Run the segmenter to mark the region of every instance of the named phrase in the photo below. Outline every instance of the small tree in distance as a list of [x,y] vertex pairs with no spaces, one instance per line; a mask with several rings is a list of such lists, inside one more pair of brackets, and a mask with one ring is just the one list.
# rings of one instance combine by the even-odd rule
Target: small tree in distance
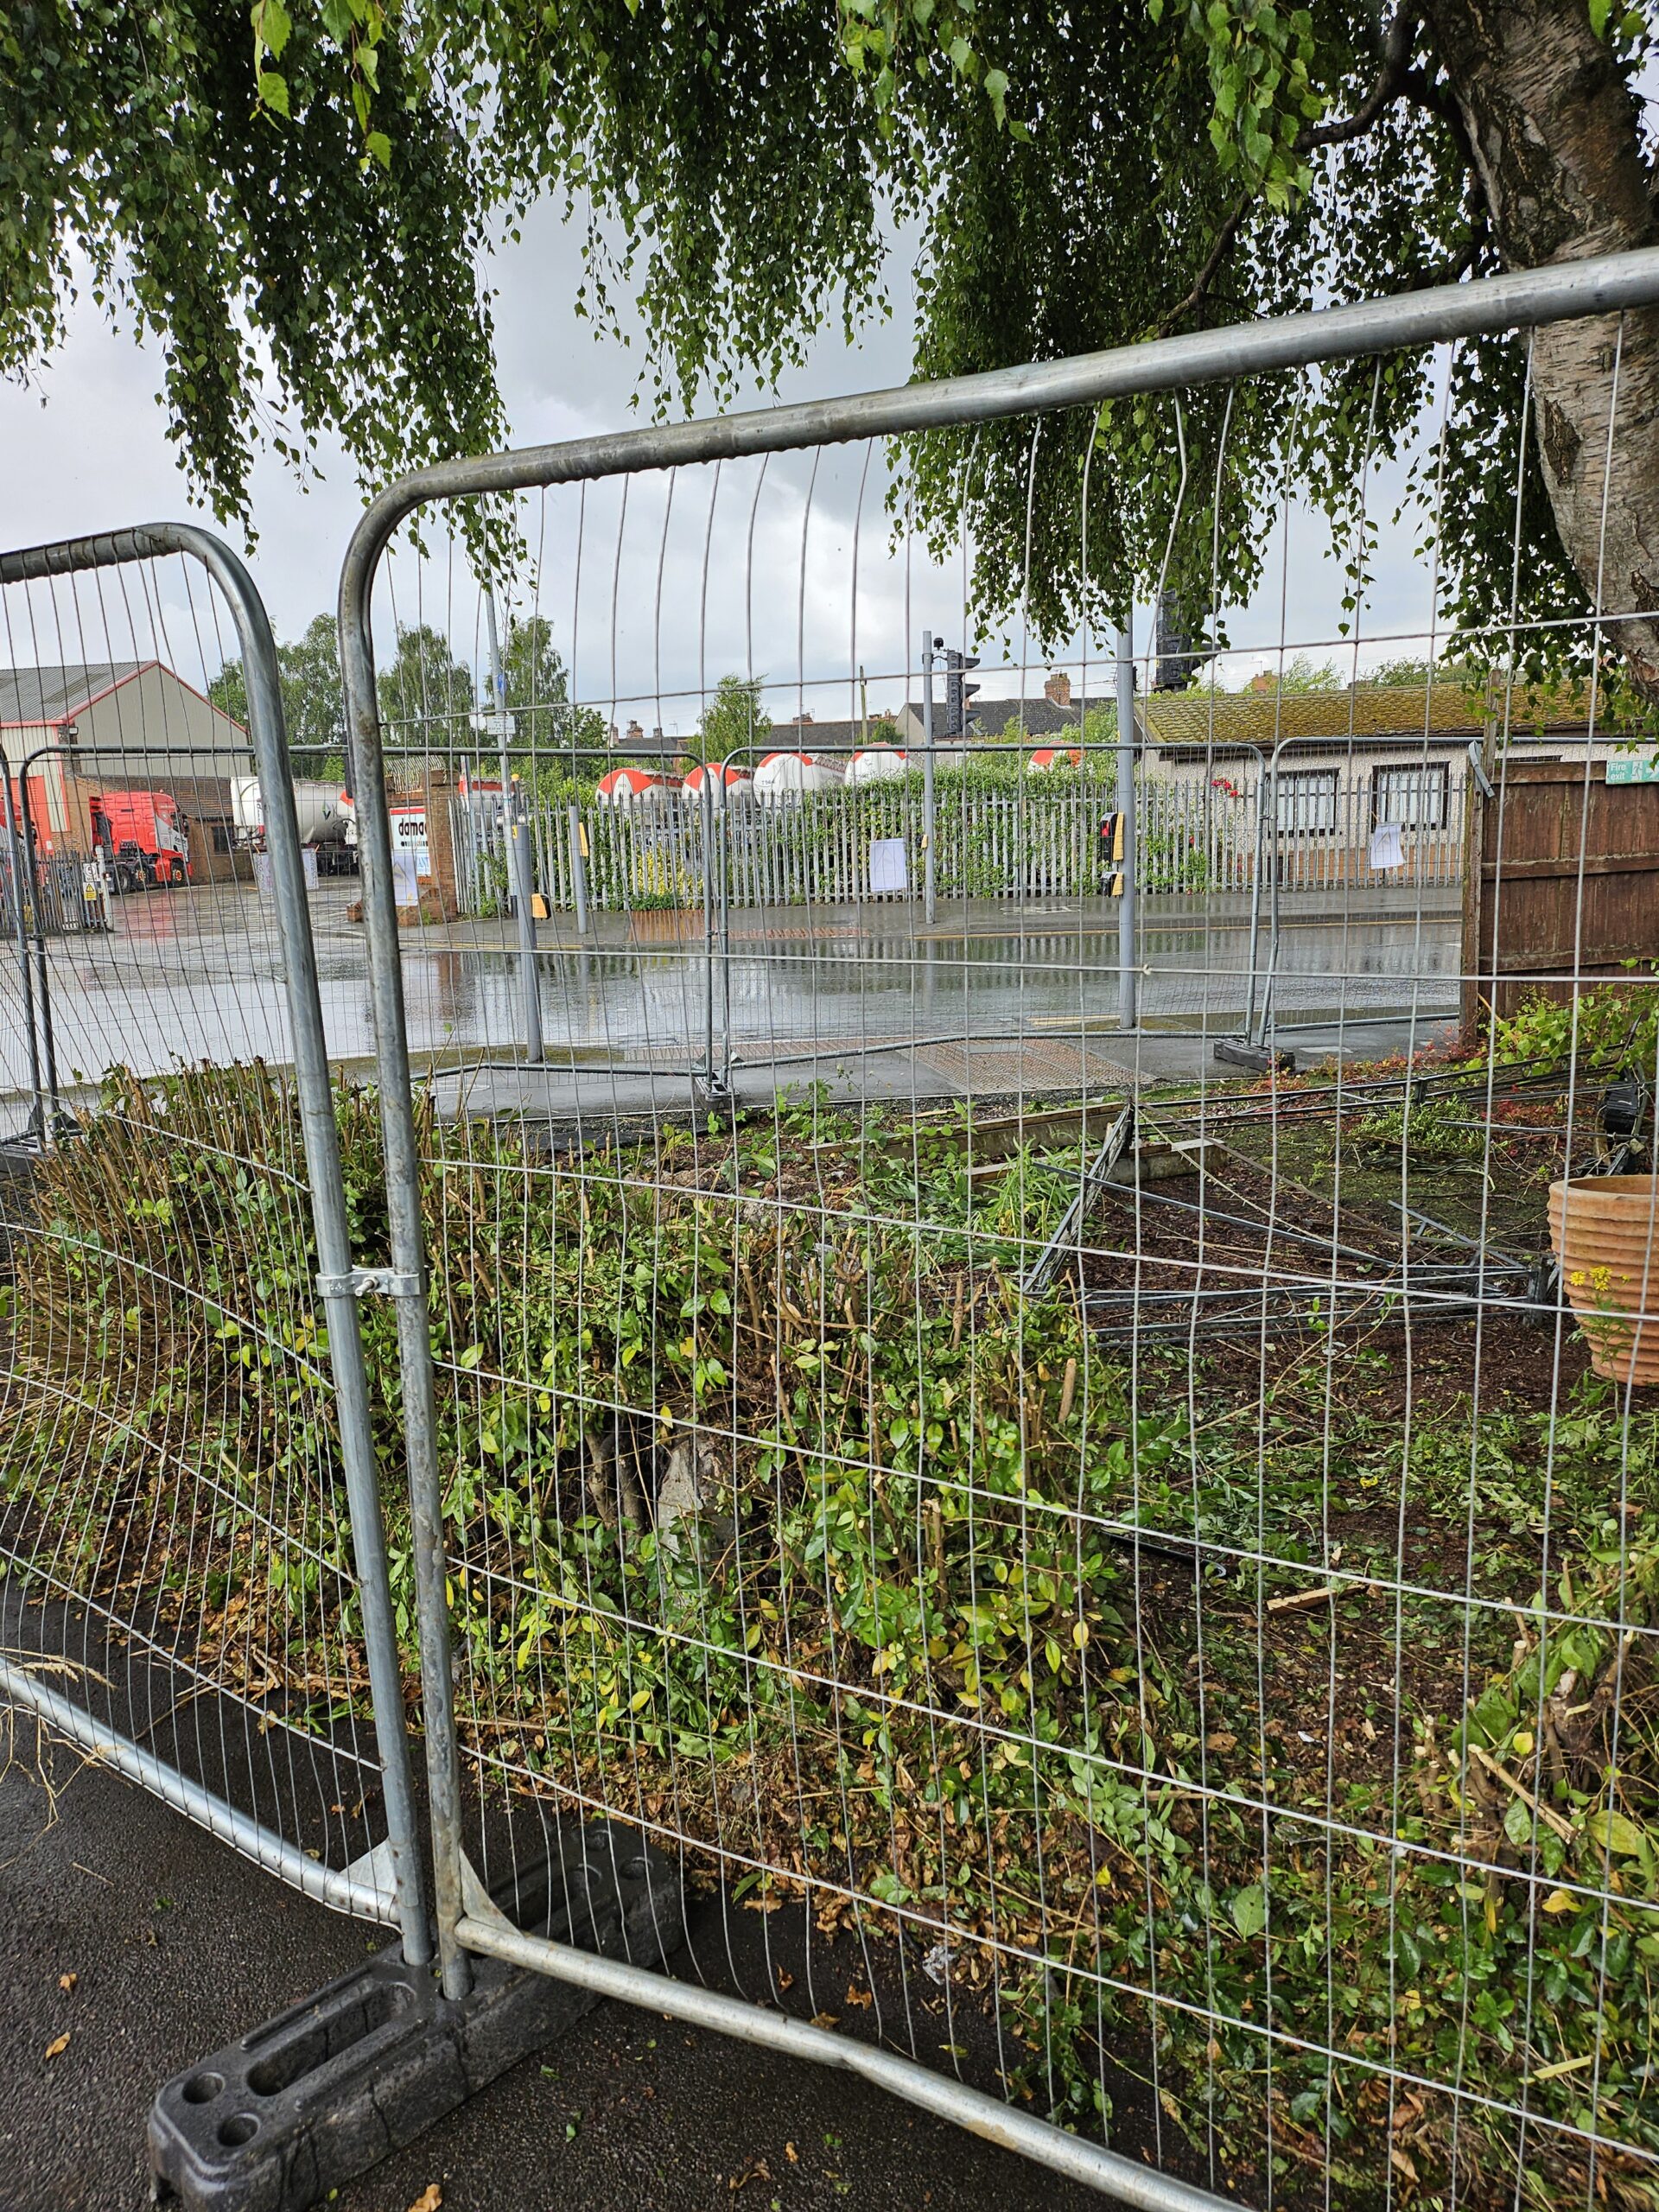
[[377,690],[383,742],[388,753],[388,774],[421,776],[420,756],[446,760],[472,753],[478,746],[471,719],[476,704],[473,671],[455,656],[447,639],[429,624],[416,624],[397,630],[396,652],[391,663],[377,671]]
[[758,762],[759,750],[770,742],[772,723],[762,699],[765,679],[761,675],[746,679],[734,673],[721,677],[712,697],[701,714],[696,732],[680,741],[680,753],[689,764],[733,760],[751,768]]
[[[344,779],[346,755],[343,692],[339,665],[336,625],[331,613],[315,616],[300,639],[277,645],[276,655],[286,733],[294,776],[299,779]],[[228,659],[207,688],[213,702],[245,728],[248,715],[245,678],[240,658]]]
[[1269,694],[1295,694],[1333,691],[1342,688],[1343,679],[1338,670],[1328,662],[1315,664],[1308,654],[1298,653],[1280,669],[1263,671],[1247,680],[1243,689]]
[[501,656],[506,707],[515,718],[510,759],[516,772],[533,778],[552,791],[563,779],[588,777],[602,772],[607,763],[605,720],[597,709],[570,702],[569,674],[545,616],[532,614],[510,620]]

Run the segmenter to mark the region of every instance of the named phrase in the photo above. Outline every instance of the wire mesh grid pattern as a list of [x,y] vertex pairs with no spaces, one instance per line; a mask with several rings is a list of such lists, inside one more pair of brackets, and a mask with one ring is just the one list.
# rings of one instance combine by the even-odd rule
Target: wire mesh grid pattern
[[[4,744],[12,928],[3,1072],[10,1126],[0,1233],[7,1252],[0,1655],[8,1700],[86,1751],[108,1758],[300,1888],[348,1909],[390,1918],[394,1885],[373,1854],[387,1827],[349,1516],[340,1480],[341,1418],[323,1298],[304,1121],[269,858],[237,837],[233,795],[257,778],[238,626],[194,550],[167,556],[128,550],[108,568],[9,556],[0,601],[8,656]],[[346,1146],[375,1144],[363,1103],[341,1103]]]
[[[1179,346],[939,389],[460,466],[387,494],[347,556],[340,632],[363,887],[305,880],[285,764],[213,721],[228,662],[275,691],[198,580],[134,544],[105,564],[0,558],[15,671],[120,671],[114,728],[35,702],[5,734],[15,1118],[36,1141],[9,1192],[4,1685],[300,1884],[430,1943],[401,1747],[404,1699],[424,1706],[438,1955],[451,1995],[486,1952],[867,2073],[1132,2202],[1646,2202],[1658,2153],[1644,2024],[1659,1908],[1651,1677],[1659,1599],[1649,1145],[1659,1033],[1645,888],[1659,841],[1643,722],[1609,678],[1652,611],[1598,576],[1587,611],[1539,610],[1521,589],[1530,454],[1484,495],[1515,523],[1512,592],[1476,632],[1451,624],[1436,564],[1458,404],[1456,334],[1540,319],[1510,280],[1400,305],[1389,330],[1452,344],[1411,372],[1432,402],[1412,604],[1376,609],[1365,519],[1389,488],[1369,459],[1328,526],[1283,495],[1271,576],[1173,705],[1085,626],[1043,653],[1029,594],[1040,472],[1065,465],[1084,575],[1099,405],[1143,397],[1183,461],[1164,537],[1134,555],[1140,596],[1207,562],[1209,626],[1238,594],[1186,459],[1187,425],[1246,421],[1269,371],[1312,397],[1337,339],[1252,333],[1260,375]],[[1026,512],[1001,652],[978,640],[976,543],[942,547],[885,499],[892,439],[996,415]],[[685,1878],[671,1980],[543,1941],[555,1824],[615,1819],[672,1853]],[[523,559],[491,601],[442,530],[442,493],[512,496]],[[263,775],[270,847],[200,859],[206,778],[179,798],[198,741],[224,783]],[[947,640],[981,658],[986,727],[970,745],[954,728]],[[1325,550],[1357,582],[1348,628],[1310,617],[1307,578]],[[1589,271],[1579,311],[1650,303],[1659,277]],[[1625,323],[1605,321],[1608,457],[1615,454]],[[1297,697],[1300,656],[1338,664],[1318,730]],[[139,707],[152,659],[198,703]],[[1383,388],[1361,314],[1355,390]],[[387,538],[425,496],[428,550]],[[1542,712],[1535,646],[1566,647]]]
[[[239,656],[226,609],[181,558],[9,588],[0,610],[10,671],[5,715],[16,836],[7,870],[35,879],[29,913],[40,979],[34,1032],[47,1084],[69,1092],[113,1066],[135,1065],[146,1074],[184,1063],[291,1059],[273,906],[242,897],[251,879],[251,855],[234,842],[233,791],[255,777],[245,723],[204,691],[209,679]],[[0,1079],[13,1094],[29,1087],[29,1024],[8,1025]],[[16,906],[8,898],[9,932],[16,943]]]
[[[1539,622],[1516,592],[1480,636],[1447,625],[1427,531],[1416,615],[1380,642],[1418,665],[1413,721],[1358,725],[1374,646],[1364,590],[1347,634],[1310,634],[1298,611],[1316,536],[1287,506],[1276,589],[1252,610],[1268,703],[1246,769],[1214,736],[1225,654],[1187,777],[1249,823],[1230,880],[1206,848],[1141,896],[1127,1032],[1110,833],[1066,882],[922,883],[932,831],[1034,816],[1050,733],[1027,727],[957,754],[917,716],[917,628],[973,645],[971,547],[953,571],[863,516],[880,441],[843,451],[836,567],[806,556],[836,521],[832,456],[798,454],[785,528],[765,525],[783,460],[737,461],[574,484],[624,456],[505,455],[456,491],[553,480],[517,508],[532,563],[514,596],[486,761],[448,711],[388,721],[513,911],[442,924],[446,947],[496,977],[476,1066],[429,1071],[410,1131],[422,1247],[431,1265],[432,1428],[414,1447],[442,1551],[423,1598],[454,1675],[427,1697],[439,1773],[452,1730],[461,1786],[438,1800],[439,1901],[537,1860],[570,1814],[619,1815],[678,1853],[688,1880],[682,1975],[906,2056],[1191,2181],[1263,2201],[1645,2202],[1658,2149],[1642,2024],[1656,1913],[1649,1719],[1656,1432],[1638,1376],[1654,1186],[1637,1173],[1656,1073],[1651,929],[1629,904],[1659,824],[1605,764],[1641,734],[1605,698],[1606,640],[1635,603]],[[464,566],[442,547],[382,570],[380,655],[481,664]],[[1079,638],[1068,650],[1080,813],[1123,805],[1112,669]],[[366,594],[389,527],[370,520],[341,598],[356,739],[372,761]],[[1549,1270],[1551,1185],[1583,1224],[1616,1187],[1633,1214],[1616,1257]],[[1337,656],[1346,684],[1324,738],[1294,734],[1281,708],[1298,653]],[[592,753],[633,721],[632,797],[572,792]],[[1145,652],[1131,753],[1143,791],[1171,774]],[[1543,731],[1523,665],[1545,630],[1579,657]],[[1437,671],[1476,661],[1473,729],[1433,721]],[[748,854],[829,847],[830,861],[757,893]],[[461,1942],[572,1970],[466,1910]],[[584,884],[577,813],[605,805],[607,879]],[[870,748],[905,753],[875,797],[833,784]],[[1046,668],[1027,639],[1004,671],[1033,721]],[[548,545],[564,547],[574,612],[550,620]],[[1075,449],[1086,515],[1089,412],[1044,423]],[[1554,935],[1502,919],[1548,880]],[[1409,839],[1432,825],[1456,857],[1414,866]],[[1454,380],[1441,356],[1434,440],[1455,423]],[[1253,1076],[1211,1055],[1241,1037],[1259,1047]],[[510,664],[568,653],[543,690]],[[884,550],[887,606],[861,592]],[[691,753],[716,767],[664,791]],[[721,500],[743,525],[721,556]],[[1488,487],[1518,518],[1524,484]]]
[[[1116,803],[1116,779],[1095,752],[1080,746],[1057,748],[1060,760],[1033,785],[976,792],[971,810],[947,809],[938,819],[941,893],[1022,899],[1087,896],[1099,887],[1098,821]],[[791,809],[745,807],[716,824],[728,897],[740,907],[849,905],[884,894],[871,874],[871,843],[895,837],[920,850],[922,807],[914,779],[804,792]],[[1247,890],[1254,878],[1261,794],[1250,770],[1209,780],[1141,773],[1135,791],[1144,887],[1161,892]],[[1278,855],[1281,876],[1298,888],[1317,888],[1347,879],[1398,888],[1402,879],[1454,889],[1461,880],[1464,778],[1440,777],[1439,763],[1430,792],[1433,814],[1402,846],[1403,861],[1385,870],[1371,867],[1370,832],[1394,795],[1386,766],[1321,795],[1330,804],[1319,834],[1287,828]],[[664,889],[700,887],[704,865],[702,809],[696,796],[664,785],[637,804],[597,804],[584,810],[585,897],[598,910],[629,912],[651,893],[655,878]],[[512,893],[500,813],[453,800],[461,911],[488,915]],[[532,822],[537,880],[556,909],[574,911],[575,900],[566,823],[538,808]],[[1402,712],[1422,720],[1423,694],[1406,689]],[[1298,794],[1287,787],[1281,811],[1291,817]],[[995,756],[981,744],[975,760],[993,766]]]

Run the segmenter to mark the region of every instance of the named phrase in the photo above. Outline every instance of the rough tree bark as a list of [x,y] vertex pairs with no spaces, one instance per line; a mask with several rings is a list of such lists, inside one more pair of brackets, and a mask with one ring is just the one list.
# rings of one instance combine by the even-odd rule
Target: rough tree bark
[[[1506,265],[1521,268],[1659,243],[1653,200],[1654,180],[1640,147],[1637,105],[1589,23],[1586,0],[1427,0],[1424,14],[1465,128],[1498,250]],[[1592,601],[1614,613],[1655,609],[1659,596],[1659,311],[1626,315],[1610,438],[1618,318],[1592,319],[1538,331],[1532,372],[1538,448],[1560,537]],[[1659,699],[1659,620],[1624,620],[1609,630],[1643,694]]]

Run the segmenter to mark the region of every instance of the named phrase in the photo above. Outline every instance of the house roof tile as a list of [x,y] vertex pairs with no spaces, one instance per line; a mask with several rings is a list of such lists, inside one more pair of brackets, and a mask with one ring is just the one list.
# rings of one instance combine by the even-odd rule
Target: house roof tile
[[[1465,742],[1485,727],[1481,701],[1456,682],[1428,684],[1359,684],[1325,690],[1219,692],[1201,687],[1180,692],[1156,693],[1138,702],[1138,716],[1147,737],[1160,747],[1195,747],[1268,751],[1284,738],[1335,741],[1425,734],[1430,741]],[[1576,690],[1513,698],[1509,720],[1514,734],[1584,724],[1586,700]]]

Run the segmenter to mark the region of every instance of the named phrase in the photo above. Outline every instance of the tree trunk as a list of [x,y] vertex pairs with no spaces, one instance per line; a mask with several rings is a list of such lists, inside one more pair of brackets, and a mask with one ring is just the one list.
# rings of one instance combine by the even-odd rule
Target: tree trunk
[[[1608,44],[1592,31],[1585,0],[1427,0],[1428,25],[1466,129],[1499,252],[1506,266],[1524,267],[1659,244],[1650,175],[1638,142],[1638,106],[1615,66]],[[1659,594],[1659,310],[1627,314],[1620,347],[1618,317],[1592,318],[1539,329],[1533,347],[1533,397],[1540,459],[1561,540],[1592,602],[1611,616],[1655,609]],[[1645,695],[1659,699],[1659,620],[1610,621],[1606,630]]]

